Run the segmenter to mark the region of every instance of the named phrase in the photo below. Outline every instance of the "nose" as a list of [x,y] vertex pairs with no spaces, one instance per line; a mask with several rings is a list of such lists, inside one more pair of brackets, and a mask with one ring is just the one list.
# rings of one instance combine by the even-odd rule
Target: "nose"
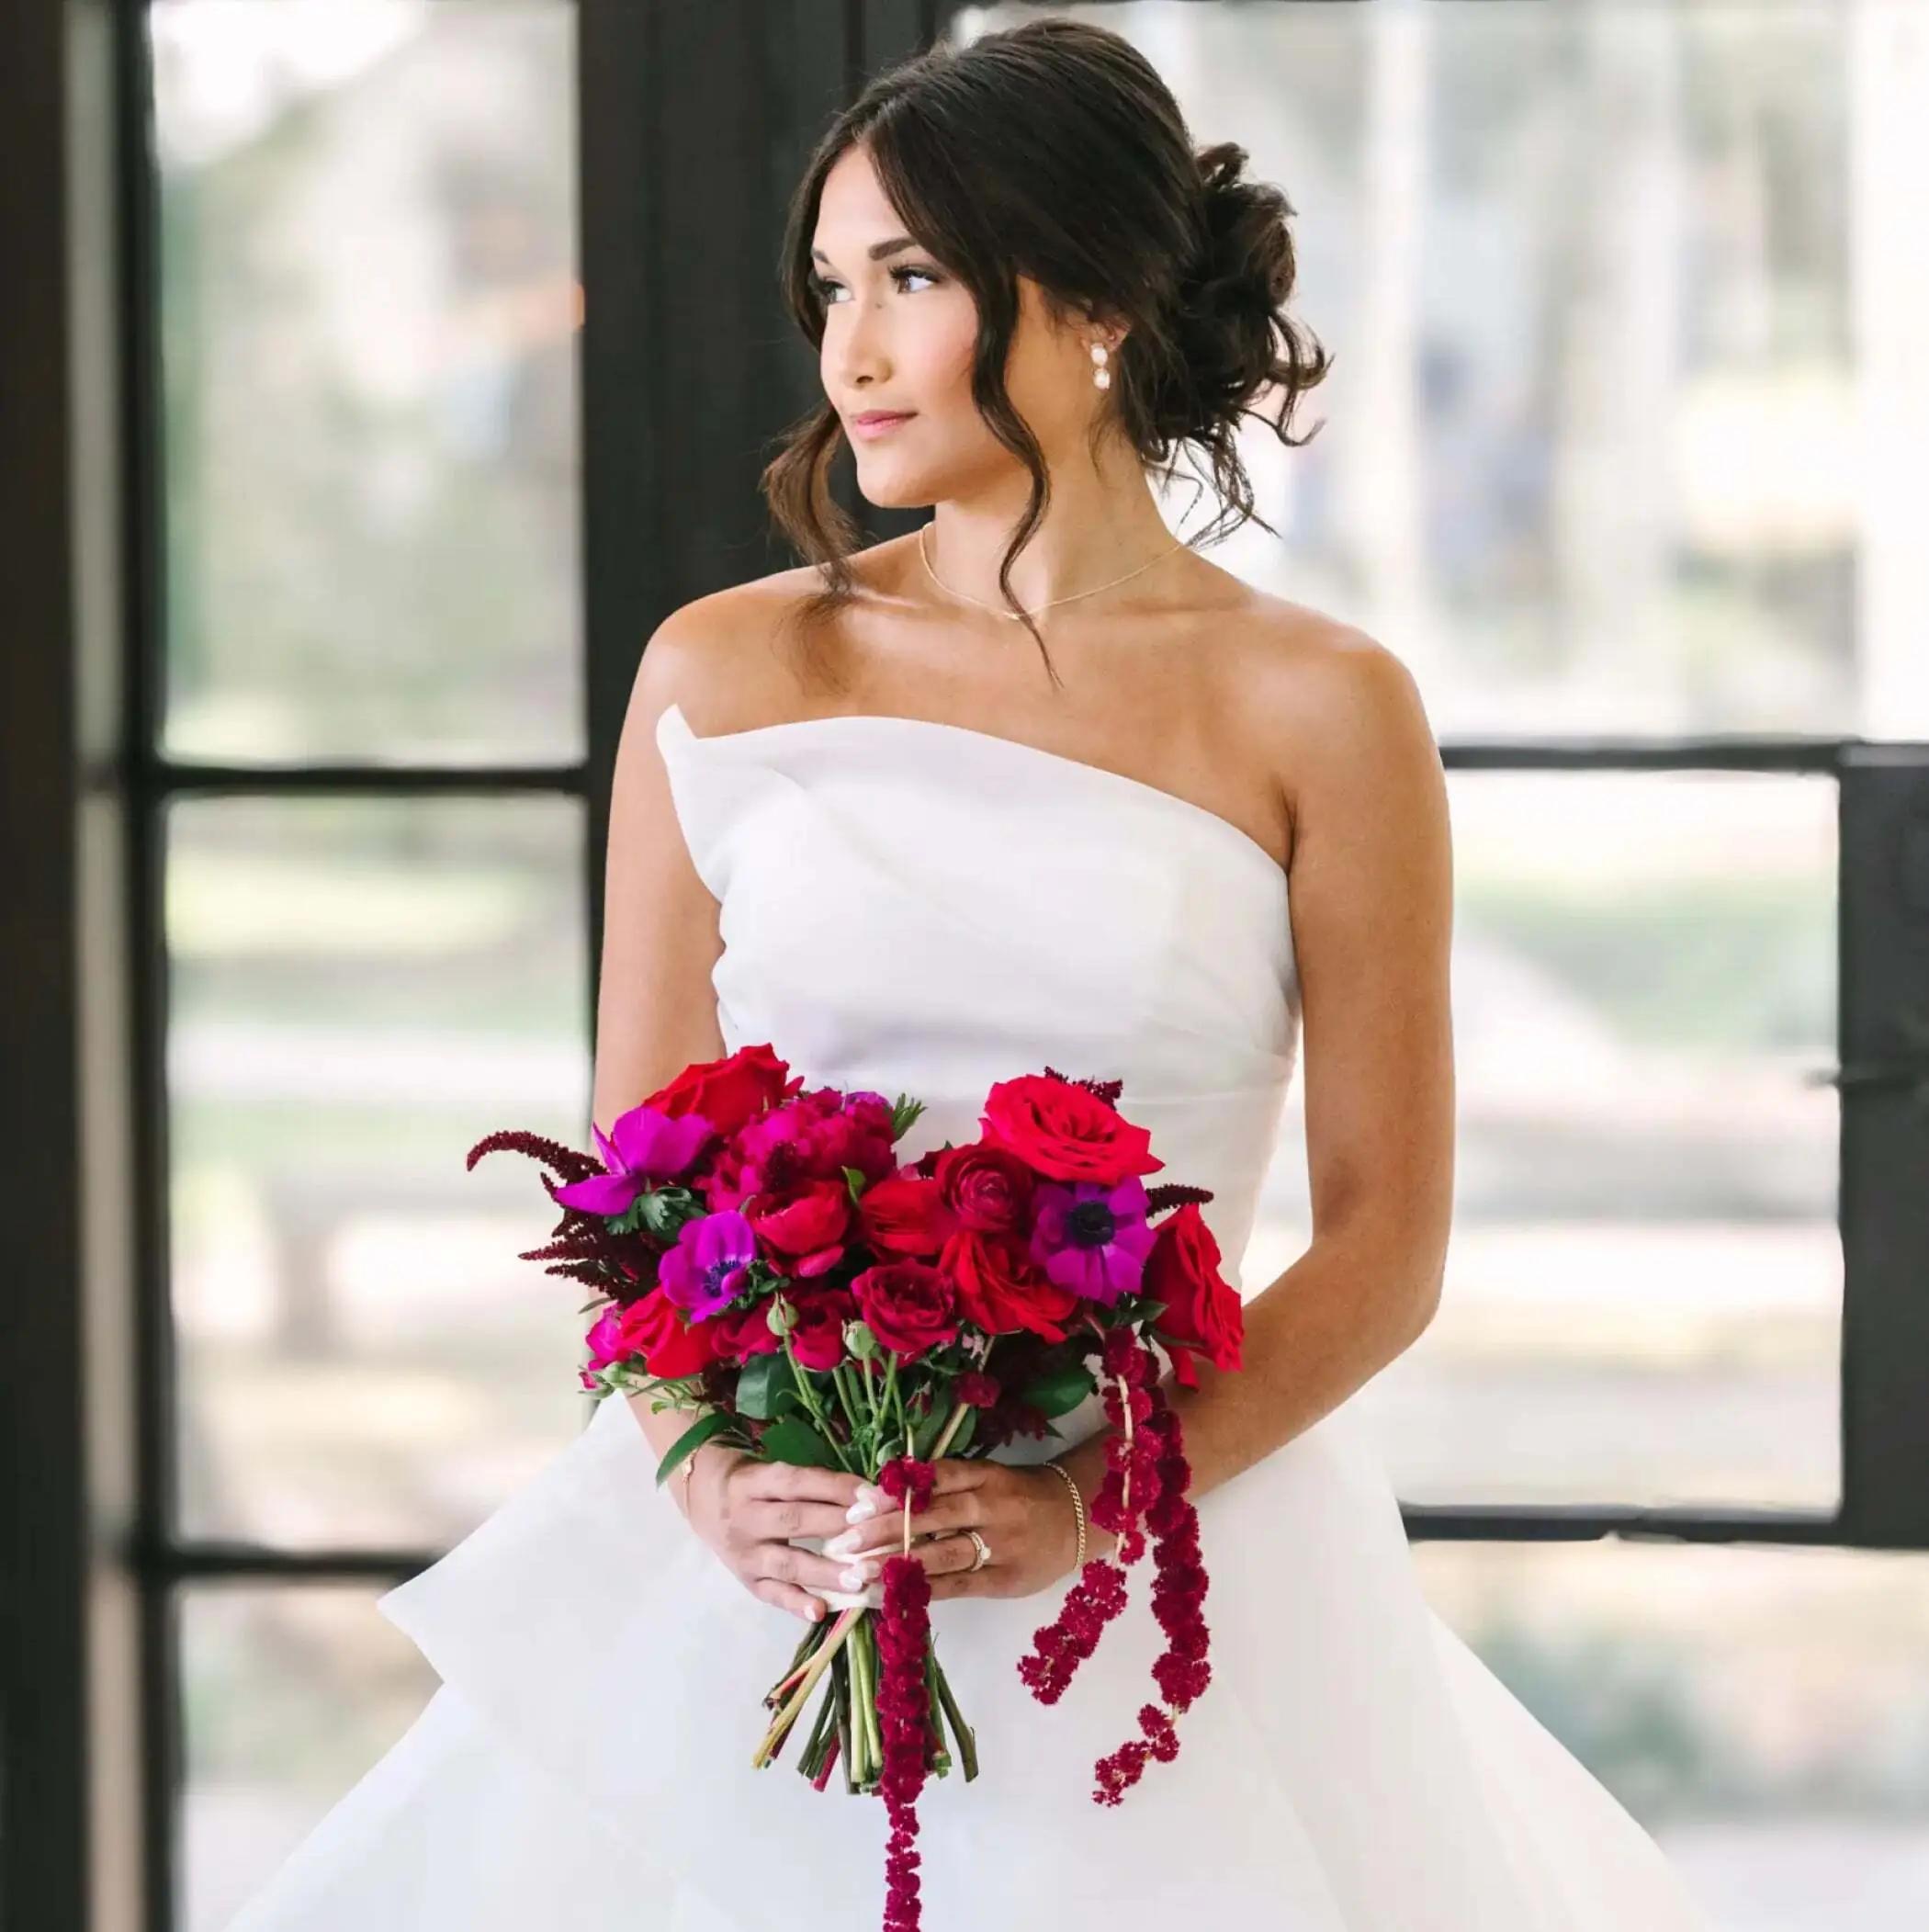
[[882,304],[854,301],[842,305],[847,312],[834,335],[827,329],[827,345],[831,345],[836,375],[842,390],[850,394],[881,386],[890,373]]

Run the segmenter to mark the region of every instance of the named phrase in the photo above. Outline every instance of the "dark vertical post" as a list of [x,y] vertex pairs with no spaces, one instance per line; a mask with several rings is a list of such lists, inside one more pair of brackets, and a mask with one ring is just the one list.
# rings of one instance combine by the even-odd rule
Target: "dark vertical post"
[[1860,1545],[1929,1548],[1929,743],[1853,745],[1844,751],[1841,797],[1841,1221],[1847,1283],[1843,1336],[1844,1538]]
[[581,0],[578,21],[580,249],[584,300],[581,359],[586,670],[591,813],[588,850],[592,971],[600,952],[609,782],[631,684],[649,633],[678,604],[794,563],[772,533],[757,482],[780,431],[822,396],[817,367],[778,302],[778,254],[790,198],[812,145],[866,70],[913,48],[932,28],[933,5],[725,0],[705,6],[639,6],[627,0]]
[[127,390],[122,276],[126,38],[132,14],[99,0],[14,8],[0,73],[0,522],[7,554],[0,578],[0,1177],[5,1293],[0,1294],[0,1922],[57,1932],[134,1932],[152,1890],[142,1828],[142,1607],[128,1558],[138,1534],[137,1334],[128,914],[132,839],[125,793],[127,726],[123,701]]

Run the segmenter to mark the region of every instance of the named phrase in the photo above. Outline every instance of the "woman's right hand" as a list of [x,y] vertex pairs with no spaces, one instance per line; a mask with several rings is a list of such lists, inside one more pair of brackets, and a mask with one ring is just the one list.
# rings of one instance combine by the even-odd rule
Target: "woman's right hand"
[[[850,1590],[842,1576],[852,1561],[796,1547],[787,1540],[794,1537],[832,1538],[852,1527],[846,1512],[857,1499],[861,1478],[851,1473],[761,1459],[744,1448],[705,1443],[695,1450],[686,1509],[693,1529],[753,1596],[812,1622],[821,1618],[829,1607],[814,1590]],[[682,1475],[668,1478],[682,1487]],[[864,1580],[874,1579],[874,1565]]]

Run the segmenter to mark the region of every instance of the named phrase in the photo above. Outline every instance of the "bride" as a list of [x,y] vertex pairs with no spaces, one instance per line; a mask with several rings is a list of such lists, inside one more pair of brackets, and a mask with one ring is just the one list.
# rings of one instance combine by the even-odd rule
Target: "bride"
[[[1114,1540],[1082,1517],[1106,1466],[1098,1398],[989,1461],[946,1460],[913,1552],[931,1575],[933,1634],[977,1734],[982,1775],[926,1787],[919,1834],[925,1925],[1164,1926],[1174,1909],[1299,1932],[1698,1932],[1709,1925],[1652,1840],[1430,1610],[1418,1588],[1397,1505],[1348,1399],[1425,1330],[1440,1294],[1452,1190],[1451,865],[1443,770],[1413,680],[1393,651],[1342,622],[1247,587],[1168,530],[1151,480],[1184,447],[1203,456],[1232,522],[1254,514],[1235,432],[1270,393],[1279,437],[1328,359],[1283,309],[1295,279],[1287,201],[1229,144],[1196,153],[1170,94],[1130,42],[1100,28],[1044,18],[885,73],[827,134],[797,194],[784,266],[786,300],[818,351],[825,399],[766,472],[772,509],[808,564],[698,599],[662,622],[642,655],[612,784],[593,1113],[604,1124],[690,1064],[765,1041],[807,1080],[924,1100],[899,1158],[969,1138],[987,1085],[1024,1070],[1113,1079],[1173,1177],[1213,1189],[1204,1215],[1244,1302],[1243,1361],[1175,1383],[1209,1583],[1213,1682],[1179,1723],[1181,1748],[1110,1808],[1091,1802],[1093,1762],[1132,1735],[1160,1640],[1137,1567],[1128,1607],[1058,1705],[1040,1707],[1015,1669],[1079,1567]],[[762,1691],[793,1642],[778,1626],[868,1592],[902,1519],[856,1479],[706,1444],[660,1487],[655,1466],[690,1418],[622,1397],[603,1401],[581,1436],[444,1558],[380,1600],[443,1680],[419,1719],[251,1902],[231,1932],[754,1931],[876,1925],[883,1897],[883,1808],[751,1762]],[[1303,1041],[1314,1238],[1270,1283],[1238,1270]],[[916,532],[855,552],[824,474],[847,441],[870,503],[931,510]]]

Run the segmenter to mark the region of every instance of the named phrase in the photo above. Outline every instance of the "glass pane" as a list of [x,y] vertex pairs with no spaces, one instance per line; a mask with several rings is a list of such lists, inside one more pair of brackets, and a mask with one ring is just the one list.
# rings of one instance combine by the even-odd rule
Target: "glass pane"
[[[1325,423],[1305,447],[1286,451],[1263,424],[1241,433],[1267,531],[1254,525],[1212,554],[1249,581],[1359,623],[1413,666],[1441,733],[1786,730],[1908,738],[1929,731],[1929,563],[1917,510],[1929,486],[1929,279],[1921,273],[1920,201],[1929,80],[1917,2],[1494,6],[1482,0],[1342,6],[1277,4],[965,7],[955,17],[959,40],[1046,11],[1091,20],[1131,36],[1173,87],[1198,143],[1234,138],[1292,203],[1302,280],[1292,306],[1337,360],[1295,413],[1294,435]],[[1189,488],[1174,491],[1168,516],[1186,531],[1204,525]]]
[[156,0],[150,6],[160,176],[160,291],[165,415],[166,751],[182,758],[268,764],[328,757],[380,762],[562,762],[581,754],[577,343],[582,306],[575,257],[574,8],[564,0],[344,0],[267,6],[255,0]]
[[[1829,780],[1761,775],[1455,772],[1450,779],[1458,883],[1452,969],[1460,1113],[1456,1207],[1441,1307],[1422,1339],[1359,1392],[1401,1496],[1411,1502],[1723,1503],[1834,1508],[1839,1493],[1839,1372],[1842,1257],[1836,1227],[1838,1096],[1805,1077],[1832,1063],[1835,998],[1835,796]],[[1246,1277],[1269,1281],[1302,1253],[1309,1237],[1302,1084],[1297,1082]]]
[[581,1287],[515,1257],[546,1238],[552,1222],[534,1164],[502,1154],[464,1169],[468,1147],[494,1129],[519,1126],[581,1145],[590,1086],[581,813],[574,800],[193,800],[169,811],[167,925],[175,974],[169,1054],[183,1531],[286,1544],[434,1545],[457,1536],[581,1426],[584,1399],[574,1383]]
[[1531,1711],[1653,1833],[1720,1926],[1746,1932],[1898,1932],[1929,1923],[1929,1556],[1911,1553],[1609,1543],[1540,1545],[1420,1543],[1415,1553],[1433,1606]]
[[414,1646],[373,1608],[387,1584],[258,1587],[225,1584],[184,1589],[179,1599],[186,1768],[182,1819],[179,1924],[185,1932],[222,1932],[245,1900],[268,1879],[312,1826],[409,1728],[438,1685],[435,1674]]

